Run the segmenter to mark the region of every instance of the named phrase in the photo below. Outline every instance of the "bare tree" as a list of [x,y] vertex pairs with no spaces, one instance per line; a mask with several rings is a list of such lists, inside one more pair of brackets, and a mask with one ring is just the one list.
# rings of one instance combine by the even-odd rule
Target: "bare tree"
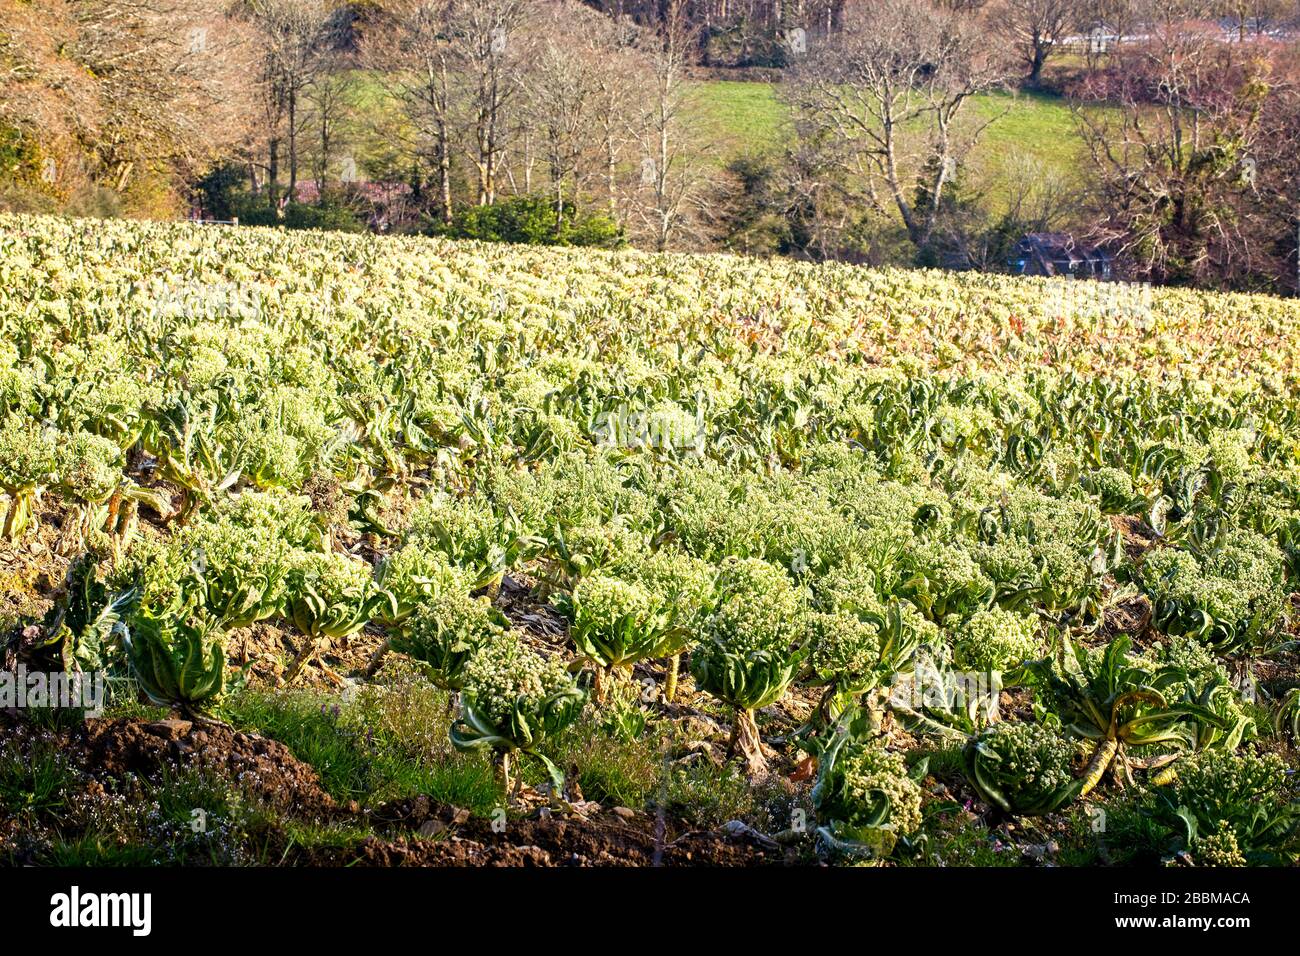
[[1076,122],[1093,160],[1098,215],[1094,235],[1122,252],[1138,275],[1160,281],[1233,286],[1267,269],[1276,236],[1258,229],[1260,217],[1272,214],[1258,199],[1257,177],[1267,166],[1282,166],[1287,160],[1286,134],[1265,125],[1276,121],[1269,102],[1279,94],[1269,61],[1222,39],[1217,29],[1188,23],[1177,8],[1168,9],[1163,19],[1150,24],[1148,42],[1125,49],[1108,70],[1091,77],[1075,110]]
[[1077,15],[1078,7],[1076,0],[1001,0],[996,16],[1001,30],[1011,43],[1028,70],[1027,82],[1032,85],[1039,84],[1044,65],[1064,36],[1078,25]]
[[924,0],[865,0],[844,12],[843,31],[810,49],[791,72],[783,91],[801,124],[830,140],[847,170],[862,178],[866,201],[883,210],[886,202],[893,205],[917,251],[927,250],[943,203],[945,188],[955,174],[958,159],[972,148],[991,119],[963,129],[957,124],[963,108],[972,95],[1004,84],[1009,70],[995,41],[990,40],[979,15],[932,5]]
[[381,25],[362,42],[362,62],[373,70],[392,97],[401,104],[407,128],[391,132],[407,141],[406,145],[434,174],[437,185],[439,215],[444,223],[450,224],[453,218],[452,170],[455,141],[457,87],[456,66],[457,58],[452,39],[454,0],[407,0],[391,4]]
[[124,191],[133,172],[146,165],[169,161],[191,172],[222,148],[227,138],[234,136],[242,105],[237,79],[243,38],[193,0],[95,0],[75,7],[78,32],[73,48],[76,57],[98,77],[106,112],[98,140],[103,160],[116,168],[113,188]]
[[619,154],[635,91],[628,81],[633,74],[628,58],[626,29],[615,21],[573,0],[549,2],[535,27],[536,38],[529,68],[523,80],[526,88],[527,120],[542,142],[558,224],[563,225],[567,200],[577,203],[589,172],[595,167],[603,177],[612,217],[617,217],[616,180]]
[[1297,12],[1296,5],[1288,0],[1228,0],[1228,11],[1237,21],[1239,41],[1245,41],[1252,31],[1257,36],[1265,34],[1271,26],[1289,15],[1293,15]]
[[603,69],[598,73],[594,102],[595,121],[603,159],[603,177],[608,216],[616,222],[623,220],[620,205],[619,170],[626,160],[627,149],[638,137],[641,117],[640,102],[641,92],[649,82],[647,63],[637,50],[638,32],[629,19],[621,18],[613,21],[612,44],[602,52]]
[[689,17],[687,0],[663,0],[660,23],[643,38],[643,48],[649,62],[652,84],[648,99],[649,105],[642,123],[642,143],[641,188],[636,209],[653,248],[664,251],[691,222],[693,208],[700,199],[704,183],[698,147],[690,142],[686,67],[698,41],[698,30]]
[[[105,112],[98,84],[88,70],[64,53],[78,33],[72,9],[65,3],[43,5],[43,10],[27,4],[0,3],[0,122],[5,128],[7,145],[19,147],[29,159],[3,171],[5,180],[13,184],[11,194],[26,208],[41,208],[30,203],[37,201],[52,209],[55,198],[86,186],[95,172],[89,158],[81,154],[81,144],[95,141]],[[38,158],[53,164],[53,177],[37,165]]]
[[304,97],[307,108],[307,121],[314,134],[314,146],[311,152],[311,169],[322,197],[335,160],[343,146],[345,124],[351,110],[351,93],[355,81],[349,76],[338,54],[326,53],[322,61],[322,67],[304,90]]
[[454,0],[450,35],[456,70],[464,81],[471,134],[466,153],[477,174],[477,200],[480,205],[491,205],[496,200],[503,159],[507,148],[510,112],[521,90],[519,76],[527,61],[527,27],[536,7],[527,0]]
[[292,202],[296,197],[300,153],[299,140],[304,124],[301,107],[304,94],[322,69],[327,42],[326,29],[331,11],[323,0],[246,0],[248,10],[259,31],[263,51],[265,112],[268,129],[268,174],[271,202],[276,203],[278,189],[279,151],[282,135],[286,141],[289,170],[288,197]]

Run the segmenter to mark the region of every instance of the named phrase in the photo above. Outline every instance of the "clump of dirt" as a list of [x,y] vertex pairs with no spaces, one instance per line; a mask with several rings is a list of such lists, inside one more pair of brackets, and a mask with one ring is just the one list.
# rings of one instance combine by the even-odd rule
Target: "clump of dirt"
[[1108,641],[1119,634],[1126,634],[1138,641],[1150,632],[1152,613],[1151,601],[1144,595],[1139,594],[1128,598],[1106,608],[1100,635]]
[[541,596],[537,581],[532,579],[523,571],[505,576],[493,599],[494,606],[539,650],[552,653],[565,644],[568,633],[568,623],[550,602]]
[[168,765],[193,766],[229,777],[244,792],[268,806],[308,814],[334,811],[335,801],[322,789],[316,770],[296,758],[285,744],[218,725],[198,725],[186,720],[141,721],[89,719],[84,726],[70,733],[67,745],[75,764],[92,774],[118,777],[131,773],[151,779]]

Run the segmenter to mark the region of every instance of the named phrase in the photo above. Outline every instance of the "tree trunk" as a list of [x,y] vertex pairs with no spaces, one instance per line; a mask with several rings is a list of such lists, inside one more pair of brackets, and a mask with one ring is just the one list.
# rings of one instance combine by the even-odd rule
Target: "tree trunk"
[[441,211],[444,224],[451,225],[453,218],[451,183],[450,144],[449,133],[443,123],[439,130],[439,178]]
[[288,136],[289,158],[289,174],[288,201],[292,203],[297,201],[296,191],[298,167],[296,113],[297,99],[296,94],[291,92],[288,97]]
[[[666,251],[669,243],[671,226],[671,212],[668,207],[667,188],[667,167],[669,152],[669,133],[667,116],[663,114],[663,106],[661,102],[661,114],[659,136],[659,167],[656,171],[656,200],[659,213],[660,225],[656,251],[662,252]],[[667,91],[662,95],[667,96]]]
[[616,186],[616,159],[612,131],[607,131],[605,139],[606,161],[606,183],[607,187],[609,216],[616,223],[618,218],[618,208]]
[[321,150],[317,168],[318,203],[324,203],[325,194],[325,188],[328,171],[330,148],[330,133],[328,119],[328,110],[322,103],[320,131],[320,144]]
[[278,182],[280,141],[278,137],[272,137],[268,145],[268,176],[267,183],[269,203],[273,209],[278,206]]

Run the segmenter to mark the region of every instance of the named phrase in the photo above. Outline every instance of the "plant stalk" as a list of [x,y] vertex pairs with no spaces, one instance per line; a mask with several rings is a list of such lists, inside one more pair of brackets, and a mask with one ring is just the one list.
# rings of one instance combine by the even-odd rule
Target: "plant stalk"
[[1099,742],[1097,747],[1085,771],[1084,782],[1079,794],[1080,797],[1087,795],[1100,781],[1117,754],[1119,747],[1119,740],[1111,738],[1107,738]]

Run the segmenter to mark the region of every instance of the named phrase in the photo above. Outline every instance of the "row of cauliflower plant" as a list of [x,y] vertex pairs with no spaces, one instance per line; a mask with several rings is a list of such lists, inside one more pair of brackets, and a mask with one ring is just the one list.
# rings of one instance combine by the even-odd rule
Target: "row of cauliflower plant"
[[[323,663],[330,646],[370,629],[458,700],[453,745],[495,753],[511,788],[514,756],[536,759],[563,785],[547,745],[585,711],[621,703],[633,674],[658,676],[650,720],[688,689],[732,715],[730,750],[755,777],[801,752],[819,767],[813,792],[825,847],[848,854],[885,853],[921,828],[926,749],[962,745],[969,787],[1003,814],[1049,815],[1127,784],[1149,792],[1154,813],[1198,860],[1271,862],[1295,855],[1297,803],[1286,765],[1264,750],[1300,718],[1290,600],[1300,568],[1300,405],[1294,394],[1295,306],[1268,298],[1062,286],[989,277],[348,237],[8,217],[0,223],[0,498],[8,547],[51,535],[68,576],[34,643],[68,668],[129,674],[151,700],[203,718],[237,680],[224,648],[230,633],[269,619],[300,635],[287,682]],[[509,575],[565,621],[564,647],[545,647],[503,614],[496,596]],[[784,708],[804,715],[774,746],[763,724]],[[1119,632],[1117,613],[1138,608],[1140,620]]]

